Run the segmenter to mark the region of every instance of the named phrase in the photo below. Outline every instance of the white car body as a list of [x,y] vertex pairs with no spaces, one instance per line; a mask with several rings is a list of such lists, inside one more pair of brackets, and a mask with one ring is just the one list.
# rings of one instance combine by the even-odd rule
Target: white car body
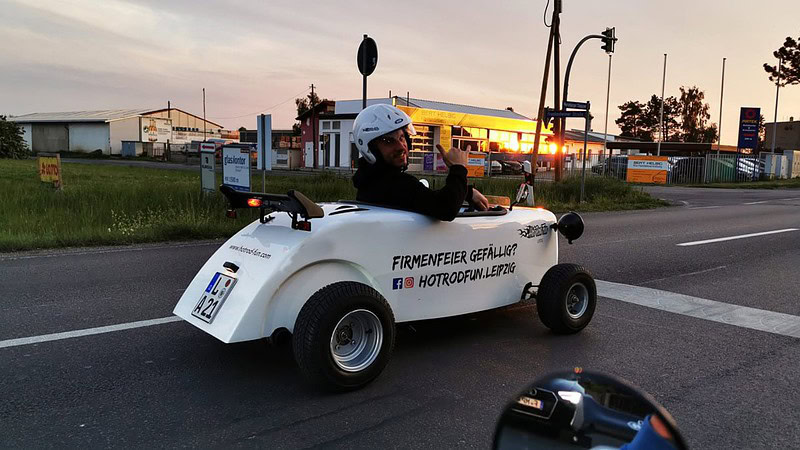
[[[458,217],[451,222],[444,222],[411,212],[352,202],[320,204],[325,216],[311,220],[311,231],[292,229],[291,218],[286,213],[274,212],[268,224],[255,220],[223,244],[203,266],[184,292],[173,313],[225,343],[253,340],[271,336],[278,329],[294,330],[295,322],[303,305],[317,290],[338,281],[352,281],[371,286],[388,301],[397,323],[459,315],[500,307],[519,302],[527,285],[538,285],[544,274],[558,262],[558,238],[551,226],[556,223],[556,216],[548,210],[517,206],[503,215]],[[236,279],[209,323],[191,314],[218,272]],[[234,272],[222,266],[226,263],[239,268]]]

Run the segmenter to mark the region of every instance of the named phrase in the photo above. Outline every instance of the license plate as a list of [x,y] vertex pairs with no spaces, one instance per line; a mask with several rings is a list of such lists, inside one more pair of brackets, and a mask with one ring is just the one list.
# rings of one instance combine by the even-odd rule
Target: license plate
[[212,322],[221,308],[223,303],[233,288],[236,282],[236,278],[217,272],[214,276],[195,307],[192,312],[192,316],[196,317],[208,323]]
[[518,399],[518,403],[522,404],[522,405],[530,407],[541,410],[543,407],[543,402],[540,400],[531,398],[526,396],[523,396]]

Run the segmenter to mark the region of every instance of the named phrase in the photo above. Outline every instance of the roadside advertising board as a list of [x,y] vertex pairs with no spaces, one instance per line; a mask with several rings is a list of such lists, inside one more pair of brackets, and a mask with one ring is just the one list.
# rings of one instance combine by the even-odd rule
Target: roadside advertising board
[[760,108],[750,107],[740,107],[740,118],[738,144],[738,149],[757,149],[760,115]]
[[250,149],[230,146],[224,146],[222,158],[223,166],[223,184],[231,187],[237,190],[247,192],[251,191],[250,176]]
[[634,155],[628,156],[626,181],[634,183],[649,183],[666,184],[667,175],[669,168],[668,157],[664,156],[643,156]]
[[467,169],[468,172],[467,177],[484,177],[484,169],[486,157],[486,153],[479,153],[471,152],[469,155]]
[[55,188],[62,189],[61,163],[59,154],[40,153],[37,160],[38,164],[38,170],[41,182],[52,183]]
[[214,143],[200,143],[201,173],[201,184],[203,191],[208,191],[212,192],[216,190],[215,183],[216,185],[215,168],[215,153],[216,147]]
[[172,138],[172,124],[170,119],[142,117],[140,121],[142,128],[142,141],[165,143]]

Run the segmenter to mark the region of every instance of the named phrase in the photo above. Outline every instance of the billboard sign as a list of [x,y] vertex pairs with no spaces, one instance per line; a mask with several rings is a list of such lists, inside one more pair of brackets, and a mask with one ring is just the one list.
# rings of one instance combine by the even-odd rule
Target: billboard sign
[[742,107],[740,110],[740,119],[738,143],[738,148],[743,149],[757,149],[760,117],[760,108],[752,107]]
[[154,142],[165,143],[172,138],[172,125],[170,119],[166,119],[142,117],[140,122],[142,127],[142,142]]
[[486,158],[486,153],[478,153],[472,152],[469,154],[468,161],[467,170],[468,172],[467,177],[483,177],[484,173]]
[[668,157],[664,156],[648,156],[630,155],[627,160],[627,170],[626,181],[634,183],[647,183],[666,184],[667,176],[669,169]]
[[237,190],[247,192],[251,191],[250,178],[250,147],[245,148],[230,146],[224,146],[222,158],[223,166],[223,184],[231,187]]

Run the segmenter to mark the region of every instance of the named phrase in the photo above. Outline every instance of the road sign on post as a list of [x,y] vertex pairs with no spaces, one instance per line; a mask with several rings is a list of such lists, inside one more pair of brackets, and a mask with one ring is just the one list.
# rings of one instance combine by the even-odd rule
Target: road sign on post
[[215,159],[216,147],[214,143],[204,143],[199,143],[200,147],[201,177],[201,185],[203,192],[213,192],[216,190]]
[[582,118],[587,117],[588,111],[546,111],[547,117],[558,118]]
[[358,68],[363,77],[363,85],[362,108],[366,108],[367,90],[367,77],[373,73],[377,65],[378,54],[377,51],[377,45],[373,39],[364,34],[362,42],[358,48],[357,59]]
[[564,109],[571,109],[588,110],[589,108],[588,102],[580,102],[566,101],[566,100],[562,103],[564,103]]

